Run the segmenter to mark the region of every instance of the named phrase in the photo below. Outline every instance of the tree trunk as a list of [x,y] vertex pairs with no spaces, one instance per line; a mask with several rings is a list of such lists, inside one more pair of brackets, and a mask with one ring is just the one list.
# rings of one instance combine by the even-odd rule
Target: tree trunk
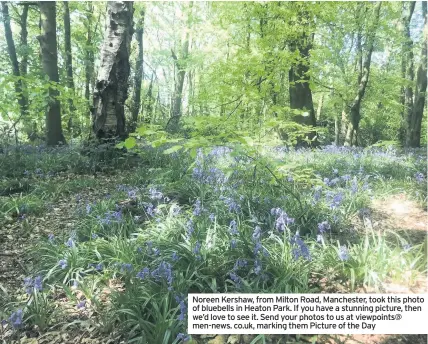
[[321,116],[322,107],[323,105],[324,96],[323,92],[320,96],[318,105],[316,115],[316,121],[319,121]]
[[20,66],[21,68],[21,76],[25,77],[27,75],[28,69],[28,37],[27,22],[28,16],[29,4],[23,3],[23,10],[21,16],[20,24],[21,30],[21,46],[24,48],[24,52],[22,57]]
[[136,30],[136,37],[138,45],[138,55],[136,63],[135,71],[134,84],[134,89],[133,102],[131,111],[132,119],[132,123],[130,127],[131,132],[135,131],[137,124],[141,106],[141,88],[143,76],[143,64],[144,60],[143,53],[143,40],[144,24],[145,10],[142,8]]
[[117,1],[108,1],[107,5],[106,28],[103,45],[101,49],[100,65],[94,92],[93,107],[93,130],[97,138],[102,139],[107,139],[116,137],[123,138],[126,136],[125,127],[125,116],[124,107],[128,94],[128,81],[130,70],[129,56],[130,54],[130,47],[133,31],[133,2]]
[[85,98],[89,103],[90,97],[90,93],[91,83],[94,67],[94,55],[92,49],[92,24],[93,12],[94,8],[92,3],[88,1],[87,20],[88,20],[87,27],[87,35],[85,51]]
[[174,96],[172,107],[172,111],[170,120],[168,128],[170,132],[174,132],[178,130],[179,122],[182,114],[181,112],[183,91],[185,78],[186,76],[187,60],[189,53],[190,29],[191,12],[193,6],[193,2],[189,2],[188,12],[187,23],[184,34],[184,41],[182,45],[181,52],[181,56],[177,57],[173,51],[172,56],[175,62],[175,65],[178,72],[176,78]]
[[[70,17],[69,6],[67,1],[63,1],[64,9],[63,17],[64,25],[64,32],[65,54],[65,62],[67,81],[66,83],[68,88],[74,93],[73,68],[72,62],[71,39]],[[69,105],[69,110],[70,112],[68,124],[68,130],[71,131],[72,127],[72,122],[73,114],[75,110],[75,107],[73,103],[73,99],[72,97],[68,99]]]
[[[41,14],[42,28],[43,35],[38,37],[41,47],[43,72],[48,76],[50,82],[57,83],[59,82],[57,59],[57,48],[56,25],[56,2],[41,1],[39,4]],[[60,102],[58,98],[59,92],[53,87],[49,87],[49,100],[48,109],[46,113],[46,133],[47,145],[51,146],[65,143],[65,139],[62,132],[61,115],[61,109]]]
[[362,67],[362,73],[358,75],[359,83],[358,88],[356,96],[352,102],[350,106],[350,123],[348,127],[348,130],[345,141],[345,145],[348,146],[357,145],[357,140],[359,128],[361,103],[364,96],[365,92],[368,82],[370,72],[371,60],[373,50],[374,46],[374,41],[377,27],[379,20],[381,1],[379,1],[375,8],[375,17],[374,26],[367,39],[368,41],[368,48]]
[[413,108],[413,89],[411,83],[413,83],[414,77],[413,54],[413,43],[410,34],[410,24],[416,2],[402,2],[403,14],[402,20],[403,34],[402,54],[401,67],[401,76],[403,80],[407,80],[409,83],[401,88],[400,102],[402,106],[401,119],[401,125],[399,135],[401,142],[406,143],[406,133],[408,128],[407,119],[410,118]]
[[340,128],[340,120],[338,114],[336,114],[335,119],[335,123],[334,121],[335,127],[334,145],[339,146]]
[[[427,29],[428,31],[427,22],[427,4],[424,0],[422,3],[421,1],[424,20],[424,34],[421,58],[417,73],[416,82],[415,96],[411,111],[408,111],[407,115],[406,146],[411,147],[420,147],[421,126],[426,97],[427,81]],[[406,97],[407,99],[407,92]]]
[[15,90],[18,101],[20,108],[20,113],[22,118],[24,118],[26,114],[27,108],[27,99],[24,94],[23,85],[18,61],[14,42],[10,22],[10,18],[9,13],[8,6],[7,2],[1,2],[4,28],[6,41],[10,60],[12,65],[12,70],[13,74],[16,78],[15,83]]

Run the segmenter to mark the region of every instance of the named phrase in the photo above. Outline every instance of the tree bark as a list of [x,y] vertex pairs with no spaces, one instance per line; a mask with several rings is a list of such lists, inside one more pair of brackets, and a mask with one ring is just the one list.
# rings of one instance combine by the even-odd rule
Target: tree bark
[[20,66],[21,68],[21,76],[25,77],[27,75],[28,69],[28,36],[27,23],[29,7],[29,4],[23,3],[23,10],[20,19],[21,35],[20,33],[21,39],[21,46],[24,47],[24,52],[22,57]]
[[125,127],[125,115],[124,108],[125,102],[128,96],[128,80],[130,72],[130,65],[129,61],[130,47],[133,31],[133,2],[119,1],[108,1],[107,5],[106,28],[103,45],[101,51],[100,66],[95,87],[93,101],[93,131],[98,139],[124,138],[126,136]]
[[135,68],[134,87],[133,103],[131,112],[132,118],[132,123],[130,127],[130,131],[135,131],[136,128],[141,107],[141,91],[142,81],[144,73],[143,66],[144,61],[143,48],[144,19],[145,15],[145,10],[142,8],[136,30],[136,37],[138,45],[138,55]]
[[368,46],[367,52],[362,66],[362,73],[358,75],[359,83],[358,88],[356,96],[349,107],[350,109],[350,122],[348,127],[347,134],[345,140],[345,145],[348,146],[357,145],[358,132],[359,128],[361,103],[364,96],[365,92],[368,82],[370,71],[372,52],[373,52],[375,36],[379,20],[381,1],[379,1],[375,8],[375,13],[374,26],[369,34],[367,38],[368,42],[367,46]]
[[90,98],[90,94],[91,82],[93,74],[94,66],[94,54],[92,48],[92,27],[93,9],[94,11],[93,3],[88,2],[87,16],[87,35],[85,51],[85,99],[89,102]]
[[407,123],[407,118],[411,117],[411,113],[413,109],[413,89],[411,84],[414,80],[413,51],[413,43],[410,34],[410,24],[416,2],[402,2],[403,15],[401,22],[402,22],[403,34],[402,54],[401,67],[401,76],[403,80],[407,80],[409,83],[401,87],[400,102],[402,106],[401,119],[401,124],[399,134],[400,141],[404,143],[406,142]]
[[[63,1],[64,9],[63,17],[64,25],[65,60],[66,74],[66,82],[67,86],[71,91],[74,96],[74,91],[73,68],[72,62],[71,39],[70,16],[69,6],[67,1]],[[68,124],[68,130],[71,131],[72,129],[72,120],[73,116],[71,115],[75,112],[75,107],[73,103],[73,99],[72,97],[68,99],[69,105],[69,110],[70,112]]]
[[322,107],[323,105],[324,96],[323,92],[320,96],[317,109],[316,116],[316,121],[319,121],[321,116]]
[[16,78],[15,83],[15,91],[16,95],[20,108],[20,114],[23,119],[26,115],[28,103],[27,99],[24,94],[23,83],[21,78],[21,74],[12,33],[10,22],[10,17],[7,2],[1,2],[4,28],[6,41],[10,60],[12,65],[12,70],[13,74]]
[[[427,29],[428,31],[427,22],[427,4],[424,0],[422,3],[422,11],[424,19],[424,34],[422,50],[421,59],[417,72],[415,91],[414,103],[412,103],[412,109],[408,110],[407,115],[406,146],[411,147],[420,147],[421,126],[426,97],[427,81]],[[408,95],[406,91],[406,99]]]
[[[56,25],[56,2],[42,1],[39,4],[41,14],[42,30],[43,35],[38,37],[41,47],[43,72],[48,76],[50,82],[55,83],[59,82],[57,59],[57,48]],[[61,109],[60,102],[58,98],[59,93],[56,88],[51,86],[49,89],[49,102],[46,114],[46,137],[47,145],[51,146],[61,144],[65,144],[65,139],[62,132],[61,113]]]
[[188,12],[187,23],[184,34],[184,40],[181,49],[181,56],[177,57],[173,51],[172,56],[174,60],[177,71],[175,86],[174,97],[172,107],[172,111],[170,121],[168,127],[168,131],[174,132],[178,130],[179,123],[182,113],[181,114],[183,90],[185,78],[186,76],[187,60],[189,53],[190,29],[191,12],[193,6],[193,2],[191,1],[187,10]]

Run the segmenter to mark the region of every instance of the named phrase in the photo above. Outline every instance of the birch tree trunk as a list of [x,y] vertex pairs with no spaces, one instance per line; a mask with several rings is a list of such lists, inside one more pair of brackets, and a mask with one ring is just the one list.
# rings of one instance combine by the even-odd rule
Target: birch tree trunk
[[415,87],[413,107],[407,114],[406,146],[411,147],[420,147],[421,126],[426,97],[427,81],[427,37],[428,33],[427,18],[427,4],[424,0],[422,3],[422,11],[424,18],[424,34],[422,50],[421,59],[417,72],[416,81],[416,87]]
[[[56,2],[44,1],[39,2],[41,17],[42,35],[38,37],[41,46],[42,64],[44,73],[48,76],[49,80],[54,83],[58,83],[59,79],[58,73],[57,56],[56,18]],[[46,114],[46,135],[47,145],[51,146],[65,143],[65,139],[62,132],[61,113],[61,109],[60,102],[58,98],[58,90],[53,87],[49,87],[49,102]]]
[[125,138],[125,113],[124,108],[125,102],[128,96],[128,80],[130,72],[130,65],[129,61],[130,47],[133,31],[133,2],[119,1],[109,1],[107,4],[106,29],[103,44],[101,50],[100,65],[94,92],[92,113],[93,119],[93,131],[98,139]]
[[144,59],[143,50],[143,43],[144,23],[145,11],[143,8],[140,13],[140,17],[137,24],[136,33],[136,38],[138,45],[138,55],[135,68],[134,87],[134,91],[132,109],[132,122],[130,127],[130,131],[135,131],[136,128],[141,107],[141,91],[142,81],[144,73],[143,66]]

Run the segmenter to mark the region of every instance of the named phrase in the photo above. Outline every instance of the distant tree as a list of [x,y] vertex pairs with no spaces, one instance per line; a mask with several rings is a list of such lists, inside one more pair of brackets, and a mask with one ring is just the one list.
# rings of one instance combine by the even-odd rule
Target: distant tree
[[[24,119],[26,115],[28,103],[27,98],[25,97],[21,75],[21,73],[26,73],[27,64],[25,59],[21,65],[22,69],[20,70],[19,64],[16,52],[15,44],[13,38],[10,22],[10,18],[8,6],[7,2],[2,1],[1,3],[5,36],[8,50],[9,56],[11,62],[13,75],[16,77],[15,86],[15,91],[18,102],[20,106],[21,116]],[[28,11],[28,5],[24,9],[26,14]],[[24,36],[26,40],[26,35],[24,32]]]
[[93,121],[93,131],[97,138],[104,139],[126,136],[125,127],[125,113],[124,108],[125,102],[128,96],[128,80],[130,72],[130,64],[129,59],[130,51],[130,47],[133,31],[133,2],[123,1],[109,1],[107,4],[106,27],[104,37],[104,41],[101,49],[100,64],[93,97],[93,107],[92,111]]
[[60,100],[58,98],[59,93],[54,84],[59,82],[58,67],[56,24],[56,2],[44,1],[39,2],[41,17],[42,36],[41,34],[38,38],[40,43],[41,49],[43,71],[53,85],[49,86],[49,99],[48,108],[46,114],[46,141],[49,146],[66,143],[62,132]]

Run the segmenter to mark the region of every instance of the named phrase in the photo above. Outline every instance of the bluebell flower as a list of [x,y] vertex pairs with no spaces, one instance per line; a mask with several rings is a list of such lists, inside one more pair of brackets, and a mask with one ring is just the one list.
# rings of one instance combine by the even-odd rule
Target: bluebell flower
[[186,224],[186,230],[187,236],[189,239],[192,235],[194,231],[193,220],[191,219],[189,219]]
[[156,282],[162,279],[166,280],[167,283],[170,288],[172,286],[173,278],[172,268],[170,263],[163,261],[162,261],[156,269],[151,272],[151,276],[155,278]]
[[253,232],[252,237],[253,241],[258,241],[260,239],[261,235],[261,228],[260,226],[256,226]]
[[32,295],[33,289],[33,281],[31,277],[27,277],[25,278],[24,279],[24,286],[26,290],[26,293],[30,295],[31,293]]
[[163,198],[163,194],[159,191],[158,191],[154,188],[150,188],[149,191],[149,197],[154,200],[158,200]]
[[179,214],[181,210],[180,206],[176,205],[174,205],[173,210],[172,212],[173,216],[177,216]]
[[74,247],[74,242],[72,238],[69,238],[67,242],[66,241],[66,246],[71,248]]
[[254,273],[259,276],[262,271],[262,264],[260,259],[256,259],[254,265]]
[[179,322],[180,321],[184,321],[187,311],[187,307],[185,303],[184,297],[176,295],[175,298],[176,301],[179,305],[180,309],[180,313],[178,317]]
[[198,240],[195,244],[195,246],[193,250],[193,253],[197,255],[199,255],[200,254],[201,244]]
[[326,232],[326,231],[331,229],[331,228],[330,224],[326,221],[324,221],[318,224],[318,226],[319,233],[321,233],[321,234]]
[[237,246],[237,241],[234,239],[232,239],[230,243],[232,249],[236,248]]
[[306,259],[307,260],[311,260],[311,256],[308,248],[301,238],[299,234],[296,234],[295,236],[290,239],[290,242],[293,246],[292,253],[295,260],[296,260],[300,257],[302,257]]
[[339,249],[338,255],[340,260],[345,261],[347,261],[350,257],[349,252],[346,246],[341,246]]
[[193,213],[195,216],[199,216],[203,210],[200,199],[198,198],[195,203]]
[[241,287],[240,286],[242,282],[241,279],[236,273],[232,272],[230,272],[229,275],[231,279],[236,285],[237,287]]
[[236,220],[231,220],[230,224],[229,225],[229,233],[232,235],[236,235],[240,233],[237,230],[237,224]]
[[420,183],[424,182],[425,178],[423,173],[419,172],[418,171],[415,175],[415,178],[418,183]]
[[216,214],[212,213],[209,215],[209,219],[213,222],[215,221],[215,215]]
[[341,177],[344,182],[345,180],[345,182],[350,180],[351,178],[351,176],[349,175],[344,175]]
[[65,269],[68,265],[66,260],[63,259],[59,261],[58,264],[62,269]]
[[247,260],[240,258],[238,258],[235,263],[233,269],[233,271],[236,271],[243,267],[246,267],[248,263]]
[[43,280],[41,276],[40,275],[38,276],[34,279],[34,288],[38,291],[42,291],[43,288],[42,285]]
[[172,260],[174,261],[178,261],[180,258],[178,254],[176,254],[178,253],[174,251],[172,254]]
[[92,233],[91,237],[93,238],[91,239],[97,239],[98,237],[99,236],[95,233]]
[[98,263],[95,267],[96,270],[98,271],[102,271],[103,267],[103,264],[102,263]]
[[317,237],[317,241],[318,243],[322,243],[323,241],[323,236],[320,234],[318,234]]
[[150,272],[149,268],[146,267],[141,270],[141,271],[137,273],[136,277],[142,279],[146,279],[144,278],[150,274]]
[[177,339],[183,341],[181,342],[186,342],[190,340],[192,338],[189,335],[181,333],[179,333],[176,338]]
[[409,244],[404,244],[403,247],[404,251],[406,252],[411,251],[409,250],[413,247]]
[[76,306],[79,310],[80,309],[85,308],[86,304],[86,300],[83,300],[79,302]]
[[15,328],[20,328],[23,322],[23,311],[22,309],[18,309],[16,312],[12,313],[9,319],[9,321],[12,325]]
[[88,204],[90,203],[86,204],[86,213],[89,214],[90,213],[92,208],[90,204]]

